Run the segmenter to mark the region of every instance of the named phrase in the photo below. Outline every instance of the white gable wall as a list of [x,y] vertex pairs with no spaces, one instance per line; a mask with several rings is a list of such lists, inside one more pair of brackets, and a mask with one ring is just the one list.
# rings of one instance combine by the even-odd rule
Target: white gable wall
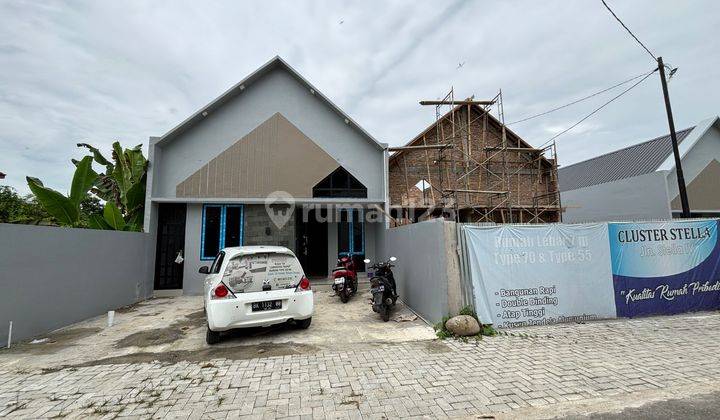
[[[707,132],[699,138],[692,148],[682,158],[682,167],[686,186],[690,184],[712,160],[716,160],[720,161],[720,130],[717,123],[707,130]],[[671,201],[678,197],[679,192],[676,172],[674,168],[668,172],[667,178],[668,192]],[[690,208],[693,209],[693,205],[690,201]],[[698,210],[709,210],[707,209],[695,209]]]
[[161,153],[154,153],[157,158],[153,163],[152,198],[175,198],[175,187],[190,175],[277,112],[284,116],[364,184],[368,190],[368,198],[385,202],[384,179],[384,153],[378,145],[350,125],[327,104],[308,90],[283,68],[277,67],[250,85],[243,91],[196,124],[169,141],[154,147],[161,148]]

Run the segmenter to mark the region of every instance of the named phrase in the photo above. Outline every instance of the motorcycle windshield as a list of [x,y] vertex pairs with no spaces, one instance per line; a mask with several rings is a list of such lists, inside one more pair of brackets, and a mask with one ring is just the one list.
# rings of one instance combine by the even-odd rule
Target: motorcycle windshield
[[223,274],[223,282],[235,293],[261,292],[269,286],[271,290],[295,288],[304,274],[299,262],[295,257],[286,254],[272,253],[260,253],[262,254],[240,255],[235,257],[230,260]]

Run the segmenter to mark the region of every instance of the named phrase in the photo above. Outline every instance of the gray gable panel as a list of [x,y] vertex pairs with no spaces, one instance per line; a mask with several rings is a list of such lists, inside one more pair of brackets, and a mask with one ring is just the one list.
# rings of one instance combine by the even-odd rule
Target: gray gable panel
[[[559,180],[560,191],[568,191],[645,174],[655,171],[667,158],[672,152],[671,136],[668,134],[663,136],[603,155],[565,167],[561,167],[558,172]],[[695,127],[692,127],[676,132],[680,144]]]
[[276,56],[252,73],[226,91],[214,100],[199,110],[155,141],[160,145],[167,143],[180,134],[204,119],[207,114],[215,111],[258,80],[262,78],[276,68],[281,68],[291,74],[295,79],[316,96],[326,103],[339,117],[344,118],[347,124],[360,132],[362,136],[382,150],[387,149],[387,144],[379,142],[329,99],[319,91],[305,78],[279,56]]

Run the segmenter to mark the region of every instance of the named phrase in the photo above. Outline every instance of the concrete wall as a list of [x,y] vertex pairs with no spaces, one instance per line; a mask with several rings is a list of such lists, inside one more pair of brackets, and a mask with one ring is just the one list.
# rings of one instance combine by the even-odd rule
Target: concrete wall
[[459,309],[459,275],[456,248],[456,237],[454,223],[437,219],[429,221],[378,231],[376,243],[377,257],[383,259],[393,256],[398,258],[394,272],[398,286],[399,298],[429,322],[435,323],[450,313],[456,313]]
[[564,192],[561,193],[562,205],[567,208],[563,215],[563,222],[572,223],[610,221],[671,219],[671,215],[666,182],[666,171],[660,171],[634,177]]
[[150,297],[153,292],[154,262],[152,258],[154,245],[150,235],[143,233],[107,231],[7,224],[0,224],[0,345],[6,345],[9,321],[13,320],[13,341],[34,337],[62,327]]
[[344,118],[319,98],[308,90],[283,68],[276,68],[247,87],[244,91],[191,128],[162,146],[151,143],[153,160],[152,193],[153,198],[174,198],[176,193],[176,186],[222,152],[275,114],[280,113],[289,121],[365,185],[368,190],[368,198],[383,202],[385,198],[384,153],[382,149],[358,130],[344,122]]
[[[244,205],[244,232],[243,245],[269,245],[282,246],[294,250],[296,246],[296,234],[295,230],[296,220],[295,218],[300,210],[293,211],[286,224],[280,228],[275,225],[270,218],[264,205]],[[289,206],[273,206],[272,211],[289,211]]]

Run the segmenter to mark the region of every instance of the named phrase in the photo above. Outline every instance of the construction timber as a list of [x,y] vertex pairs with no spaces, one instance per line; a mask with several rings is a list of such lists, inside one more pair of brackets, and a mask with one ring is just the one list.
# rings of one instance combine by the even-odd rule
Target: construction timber
[[455,100],[453,89],[441,100],[421,101],[421,105],[435,106],[435,122],[404,146],[391,148],[389,171],[391,214],[399,225],[436,217],[452,218],[460,222],[522,223],[548,223],[561,221],[562,211],[557,176],[557,156],[555,142],[534,148],[505,126],[502,91],[490,100],[475,100],[471,98]]

